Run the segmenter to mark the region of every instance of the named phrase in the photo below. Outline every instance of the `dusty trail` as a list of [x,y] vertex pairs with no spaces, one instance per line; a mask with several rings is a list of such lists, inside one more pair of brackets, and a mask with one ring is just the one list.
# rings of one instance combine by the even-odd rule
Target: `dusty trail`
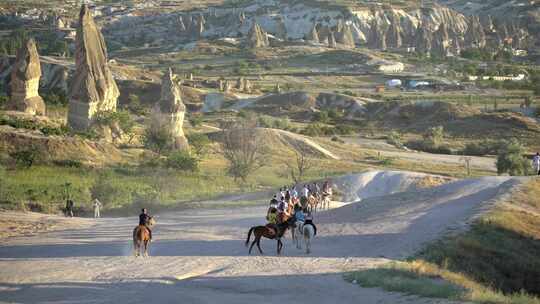
[[459,181],[431,189],[371,198],[317,215],[320,235],[313,244],[313,252],[309,257],[294,247],[288,233],[282,257],[275,257],[275,241],[263,240],[262,246],[268,256],[248,255],[244,243],[248,227],[264,223],[264,208],[258,207],[235,209],[193,210],[160,215],[154,231],[155,237],[148,259],[131,257],[130,233],[136,222],[136,218],[108,218],[96,220],[95,225],[89,228],[50,232],[34,236],[11,238],[0,245],[0,301],[26,303],[46,302],[51,303],[152,303],[171,302],[194,303],[275,303],[283,301],[296,303],[447,303],[440,300],[422,299],[390,293],[377,289],[364,289],[344,281],[341,274],[356,269],[370,267],[412,254],[422,243],[438,237],[447,229],[460,229],[467,220],[519,183],[518,179],[503,177],[493,177],[480,179]]

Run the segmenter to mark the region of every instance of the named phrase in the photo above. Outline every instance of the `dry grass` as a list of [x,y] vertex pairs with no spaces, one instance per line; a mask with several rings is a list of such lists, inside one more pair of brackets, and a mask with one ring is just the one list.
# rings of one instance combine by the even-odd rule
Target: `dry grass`
[[[408,262],[393,263],[380,270],[378,269],[351,274],[348,279],[357,279],[363,286],[367,281],[369,286],[380,286],[386,289],[427,296],[446,295],[450,298],[457,296],[461,300],[483,303],[524,303],[539,304],[540,299],[533,295],[540,296],[540,179],[535,178],[513,191],[510,197],[501,202],[490,212],[475,222],[469,231],[460,235],[449,237],[429,245],[415,257]],[[464,290],[459,293],[449,293],[450,286],[441,291],[440,282],[431,282],[425,278],[442,279]],[[396,281],[403,281],[411,280],[415,282],[398,284]],[[427,291],[425,286],[431,286]],[[436,289],[430,292],[430,288]]]

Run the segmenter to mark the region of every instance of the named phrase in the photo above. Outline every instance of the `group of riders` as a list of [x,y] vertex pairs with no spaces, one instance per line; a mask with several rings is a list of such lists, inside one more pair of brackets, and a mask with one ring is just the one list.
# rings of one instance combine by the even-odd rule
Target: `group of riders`
[[273,197],[270,201],[270,205],[268,209],[266,218],[268,222],[267,227],[275,230],[277,235],[280,225],[292,219],[295,224],[301,226],[308,225],[312,225],[316,236],[317,228],[313,222],[313,214],[316,210],[318,203],[327,198],[331,195],[331,189],[329,181],[325,181],[320,188],[319,183],[305,184],[299,189],[297,185],[290,187],[282,187]]
[[[316,209],[317,203],[323,199],[330,196],[332,192],[329,181],[325,181],[321,187],[316,183],[303,185],[299,192],[297,186],[285,187],[280,188],[278,193],[270,200],[270,206],[268,209],[266,218],[268,227],[275,230],[277,235],[279,225],[293,218],[296,225],[312,225],[316,236],[317,228],[313,222],[313,218],[312,214]],[[139,217],[139,225],[145,226],[152,240],[152,232],[149,224],[151,217],[148,213],[147,209],[143,208]]]

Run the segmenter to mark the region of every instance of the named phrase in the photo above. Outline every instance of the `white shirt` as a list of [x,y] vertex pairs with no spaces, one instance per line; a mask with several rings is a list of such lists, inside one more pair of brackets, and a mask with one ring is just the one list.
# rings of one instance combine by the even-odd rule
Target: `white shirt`
[[540,156],[536,155],[533,158],[533,164],[536,166],[540,166]]
[[305,186],[302,190],[302,194],[304,197],[308,197],[309,193],[309,189],[306,187]]

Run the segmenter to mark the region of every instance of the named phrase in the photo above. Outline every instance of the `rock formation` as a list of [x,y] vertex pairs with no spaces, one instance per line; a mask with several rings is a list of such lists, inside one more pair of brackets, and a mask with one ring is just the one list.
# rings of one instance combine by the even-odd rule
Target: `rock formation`
[[248,42],[247,40],[248,47],[252,48],[256,48],[265,47],[269,46],[269,42],[267,34],[259,25],[258,23],[254,22],[248,34]]
[[465,34],[465,42],[468,47],[477,48],[481,48],[485,47],[486,43],[486,39],[484,31],[478,16],[471,16],[468,24],[468,28]]
[[415,34],[415,41],[413,45],[415,46],[416,50],[416,52],[421,53],[429,53],[431,50],[433,37],[431,32],[422,24],[420,24],[417,29],[416,33]]
[[432,48],[431,53],[436,56],[443,57],[448,56],[449,54],[449,49],[451,45],[451,43],[446,25],[443,23],[441,23],[438,30],[434,33],[434,39]]
[[241,92],[245,90],[244,89],[245,79],[242,77],[240,77],[237,81],[236,86],[235,88],[239,91]]
[[318,43],[320,42],[319,37],[317,30],[317,26],[315,25],[314,25],[311,31],[307,34],[305,39],[308,41],[316,43]]
[[230,92],[232,90],[233,86],[232,82],[230,80],[226,80],[225,83],[225,87],[224,91],[226,92]]
[[243,92],[248,93],[248,94],[252,93],[252,87],[251,83],[248,79],[244,79],[243,88]]
[[391,48],[400,48],[402,45],[402,38],[403,36],[402,29],[398,21],[398,18],[394,15],[392,15],[392,18],[390,22],[390,25],[386,34],[386,46],[390,47]]
[[45,104],[43,100],[38,94],[39,84],[41,73],[40,61],[35,42],[33,39],[28,39],[24,45],[17,51],[16,61],[11,73],[11,96],[8,108],[34,115],[45,115]]
[[369,47],[384,50],[387,48],[386,39],[386,30],[377,20],[373,20],[371,24],[370,35],[369,34],[368,45]]
[[89,8],[85,5],[83,5],[80,12],[76,38],[75,63],[75,70],[69,91],[69,100],[68,125],[77,130],[83,130],[89,128],[96,113],[103,111],[116,111],[117,103],[119,92],[108,64],[108,59],[106,45],[103,36],[94,21]]
[[155,105],[153,111],[152,123],[151,127],[155,130],[160,130],[165,129],[169,135],[171,147],[178,150],[187,149],[189,146],[183,131],[183,125],[186,108],[181,98],[181,91],[175,77],[170,68],[162,80],[160,100]]

